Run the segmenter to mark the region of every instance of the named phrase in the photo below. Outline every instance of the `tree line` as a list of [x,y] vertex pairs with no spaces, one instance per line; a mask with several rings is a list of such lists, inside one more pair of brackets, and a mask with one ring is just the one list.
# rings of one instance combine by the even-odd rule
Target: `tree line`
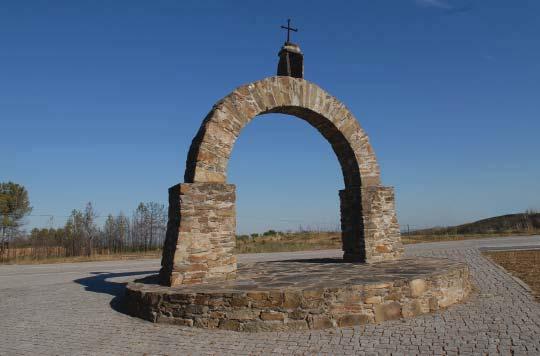
[[23,218],[32,211],[29,200],[27,190],[21,185],[11,182],[0,182],[0,249],[5,249],[11,237],[15,236],[20,230],[23,224]]
[[166,232],[167,216],[165,205],[154,202],[140,203],[130,217],[122,213],[115,215],[109,214],[101,225],[97,223],[98,215],[92,203],[88,203],[83,209],[74,209],[61,228],[34,228],[28,233],[21,229],[24,223],[24,219],[31,211],[28,194],[25,188],[12,182],[0,183],[0,215],[2,219],[0,227],[0,263],[20,259],[39,259],[102,255],[136,252],[144,252],[157,250],[162,248]]

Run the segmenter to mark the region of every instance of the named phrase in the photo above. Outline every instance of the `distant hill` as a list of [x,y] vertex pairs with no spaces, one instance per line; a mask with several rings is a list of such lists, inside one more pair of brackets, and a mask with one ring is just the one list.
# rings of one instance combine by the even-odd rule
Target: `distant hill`
[[527,213],[511,214],[489,218],[470,223],[448,227],[437,227],[412,231],[411,234],[418,235],[445,235],[449,234],[454,235],[483,234],[518,233],[540,231],[540,213],[534,212]]

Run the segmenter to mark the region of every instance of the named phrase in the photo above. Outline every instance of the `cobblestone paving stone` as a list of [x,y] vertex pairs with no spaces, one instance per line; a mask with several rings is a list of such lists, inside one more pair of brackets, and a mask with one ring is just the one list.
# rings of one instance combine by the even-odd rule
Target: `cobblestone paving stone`
[[[452,258],[469,264],[478,291],[468,301],[439,313],[426,315],[416,318],[350,328],[298,332],[242,333],[200,329],[150,323],[127,316],[119,311],[123,288],[122,283],[156,271],[159,264],[155,261],[141,261],[43,266],[0,266],[0,355],[64,355],[144,355],[229,354],[249,355],[254,354],[297,354],[436,355],[491,354],[540,355],[540,304],[535,302],[529,292],[505,271],[480,255],[477,244],[455,242],[408,246],[405,253],[409,256],[428,256]],[[303,253],[304,257],[336,256],[338,251]],[[246,256],[244,260],[255,260],[271,256],[265,254],[258,256]],[[540,238],[534,238],[535,244],[540,245]],[[299,254],[289,254],[296,259]]]

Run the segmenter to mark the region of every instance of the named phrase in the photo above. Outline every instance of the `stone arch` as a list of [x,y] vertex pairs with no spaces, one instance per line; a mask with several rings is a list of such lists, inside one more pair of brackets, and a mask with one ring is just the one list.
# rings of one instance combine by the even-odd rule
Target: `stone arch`
[[215,104],[204,120],[191,145],[186,163],[184,182],[169,189],[169,219],[160,275],[162,283],[169,285],[190,284],[235,278],[236,260],[234,253],[236,231],[235,186],[226,183],[228,162],[235,142],[242,129],[256,116],[271,113],[281,113],[297,116],[314,126],[330,143],[340,163],[346,188],[339,192],[344,260],[358,262],[374,262],[400,258],[402,248],[395,210],[393,188],[381,186],[379,166],[368,138],[353,115],[345,105],[316,85],[303,79],[283,76],[274,76],[242,86]]
[[193,141],[189,151],[184,179],[186,183],[205,182],[226,183],[227,166],[233,146],[242,129],[257,116],[269,113],[279,113],[293,115],[306,121],[319,131],[331,145],[341,165],[345,187],[375,186],[380,184],[380,171],[375,155],[368,138],[356,119],[344,104],[315,84],[303,79],[283,76],[274,76],[239,87],[215,105],[205,119]]

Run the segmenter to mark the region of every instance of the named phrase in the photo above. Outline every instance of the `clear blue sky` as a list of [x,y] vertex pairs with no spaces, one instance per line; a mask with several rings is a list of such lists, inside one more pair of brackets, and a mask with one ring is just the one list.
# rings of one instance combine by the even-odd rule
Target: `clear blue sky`
[[[242,84],[275,74],[278,51],[286,36],[280,27],[290,16],[301,31],[292,36],[305,53],[305,75],[347,104],[369,135],[382,168],[383,184],[396,187],[398,215],[401,225],[424,226],[452,224],[540,207],[540,1],[496,0],[263,1],[106,1],[2,1],[0,18],[0,181],[12,180],[28,187],[35,215],[54,214],[56,224],[63,224],[70,211],[92,201],[101,215],[123,211],[129,215],[139,201],[167,201],[167,188],[182,181],[187,149],[202,120],[214,102]],[[312,127],[292,116],[268,115],[254,119],[237,141],[229,167],[229,182],[237,184],[239,232],[334,226],[339,222],[338,190],[344,187],[338,163],[328,143]],[[29,218],[29,227],[48,224],[46,218],[35,216]]]

